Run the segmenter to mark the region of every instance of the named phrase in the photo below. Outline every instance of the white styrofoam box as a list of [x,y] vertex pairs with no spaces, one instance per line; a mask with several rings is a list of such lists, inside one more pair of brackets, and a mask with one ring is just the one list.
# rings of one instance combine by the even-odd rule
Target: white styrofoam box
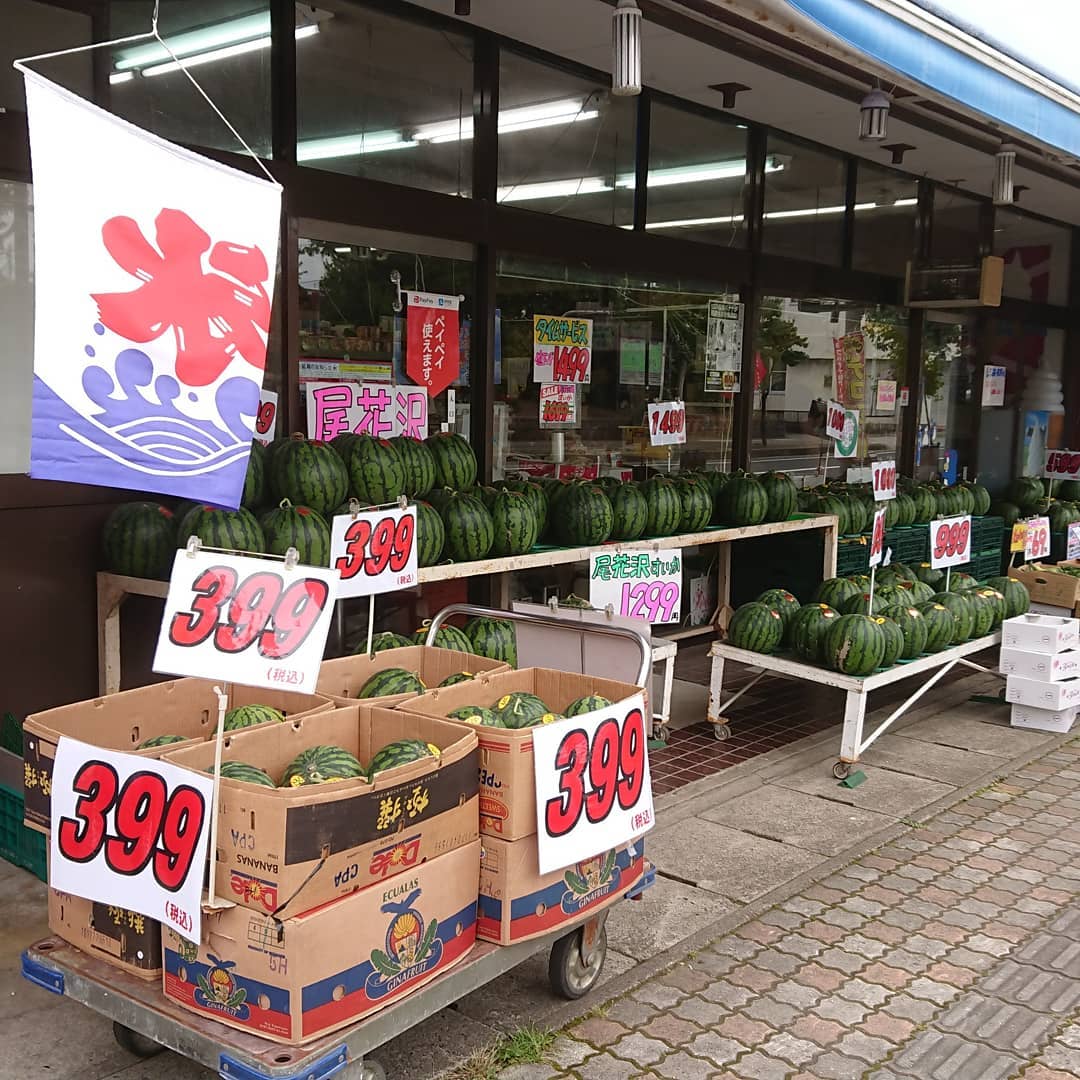
[[1048,653],[1055,653],[1080,647],[1080,620],[1032,613],[1005,620],[1002,625],[1002,643],[1003,647]]
[[1080,706],[1080,679],[1070,679],[1057,682],[1049,682],[1039,679],[1033,679],[1010,675],[1006,682],[1006,701],[1015,704],[1026,705],[1041,709],[1061,710],[1074,706]]
[[1074,614],[1073,609],[1065,607],[1058,606],[1037,602],[1031,602],[1030,607],[1030,612],[1035,613],[1066,618],[1071,618]]
[[1011,713],[1011,726],[1021,728],[1059,733],[1065,733],[1071,730],[1078,712],[1076,707],[1060,710],[1052,710],[1014,704]]
[[1016,649],[1002,648],[1000,654],[999,669],[1001,673],[1045,681],[1058,681],[1080,676],[1080,650],[1072,650],[1051,654]]

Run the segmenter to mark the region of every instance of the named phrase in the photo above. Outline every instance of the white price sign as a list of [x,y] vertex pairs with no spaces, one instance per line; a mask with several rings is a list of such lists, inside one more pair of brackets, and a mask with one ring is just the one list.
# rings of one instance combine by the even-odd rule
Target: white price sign
[[933,568],[938,569],[967,564],[971,561],[971,516],[960,516],[931,522],[929,526],[930,534],[930,563]]
[[1080,522],[1069,524],[1067,530],[1067,537],[1066,558],[1069,560],[1080,558]]
[[272,391],[262,390],[260,394],[260,403],[255,425],[255,440],[265,446],[275,438],[278,401],[278,394]]
[[52,888],[104,904],[130,909],[175,929],[189,940],[200,940],[201,899],[208,846],[213,790],[212,777],[159,761],[99,748],[63,736],[58,743],[52,777],[49,878]]
[[179,550],[175,559],[153,666],[155,672],[219,680],[260,687],[312,691],[317,681],[339,580],[336,569],[298,565],[288,570],[283,563],[254,557]]
[[828,401],[826,409],[826,434],[828,438],[837,439],[843,438],[846,420],[846,409],[839,403],[835,401]]
[[1053,479],[1077,479],[1080,472],[1080,452],[1068,450],[1048,450],[1044,468],[1044,476]]
[[1051,534],[1049,518],[1044,516],[1027,520],[1024,553],[1026,562],[1050,557],[1051,543]]
[[874,567],[880,565],[883,559],[884,551],[886,508],[875,511],[871,536],[871,548],[869,558],[869,566]]
[[339,572],[341,577],[337,592],[338,598],[372,595],[415,587],[418,582],[418,562],[416,540],[417,514],[415,506],[369,511],[333,517],[332,524],[331,549],[331,566]]
[[574,865],[638,837],[655,825],[646,731],[644,696],[639,694],[601,710],[534,728],[532,734],[537,806],[539,872],[544,874]]
[[616,614],[626,617],[644,619],[650,623],[678,623],[681,619],[682,585],[682,549],[647,550],[631,549],[613,549],[590,553],[589,601],[595,609],[604,610],[610,605]]
[[651,445],[658,446],[684,444],[686,440],[685,405],[680,401],[668,401],[670,402],[650,403],[648,407],[648,424]]
[[897,494],[896,481],[896,465],[894,460],[872,463],[872,486],[875,501],[882,501],[895,499]]

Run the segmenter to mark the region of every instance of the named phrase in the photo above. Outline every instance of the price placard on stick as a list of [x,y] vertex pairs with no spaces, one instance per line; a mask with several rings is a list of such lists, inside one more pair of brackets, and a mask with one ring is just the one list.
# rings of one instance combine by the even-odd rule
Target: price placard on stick
[[871,535],[871,547],[869,557],[869,566],[874,567],[881,564],[884,553],[886,508],[875,511]]
[[414,587],[418,584],[418,561],[416,541],[416,507],[410,506],[336,516],[332,523],[331,566],[340,573],[341,579],[337,593],[338,598],[374,595]]
[[882,501],[895,499],[897,494],[896,481],[896,466],[894,460],[872,463],[872,488],[875,501]]
[[677,623],[681,620],[682,554],[681,549],[648,550],[630,549],[626,550],[614,549],[590,553],[590,577],[589,600],[593,607],[604,611],[610,604],[616,614],[632,618],[641,618],[651,623]]
[[1025,551],[1028,526],[1027,522],[1019,521],[1014,524],[1012,528],[1009,551],[1012,553],[1019,553]]
[[1048,517],[1044,516],[1028,519],[1024,551],[1026,562],[1050,557],[1051,543],[1051,536],[1050,523]]
[[650,403],[648,407],[648,424],[651,445],[658,446],[684,444],[686,440],[685,407],[683,401],[671,401],[667,402]]
[[970,562],[971,532],[971,516],[961,516],[930,522],[930,563],[933,568],[940,569],[962,565]]
[[642,693],[604,709],[533,729],[533,750],[537,804],[539,869],[542,874],[568,867],[629,841],[654,827],[654,814],[645,722],[645,702]]
[[1069,450],[1048,450],[1044,468],[1044,476],[1053,479],[1077,479],[1080,474],[1080,452]]
[[262,687],[312,691],[317,681],[339,581],[337,570],[300,565],[288,569],[283,562],[203,551],[177,551],[153,666],[155,672],[220,680]]
[[52,776],[49,884],[56,889],[108,905],[127,908],[172,927],[190,941],[200,939],[200,906],[208,844],[213,793],[213,778],[168,763],[95,747],[64,736],[59,739]]

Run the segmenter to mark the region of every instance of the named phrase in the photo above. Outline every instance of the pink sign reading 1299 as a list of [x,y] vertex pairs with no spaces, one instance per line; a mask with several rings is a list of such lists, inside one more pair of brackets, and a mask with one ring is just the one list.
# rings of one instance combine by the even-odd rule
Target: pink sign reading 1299
[[589,601],[594,607],[603,611],[610,605],[614,613],[631,618],[640,618],[652,624],[678,623],[681,619],[682,587],[682,553],[680,549],[654,550],[629,549],[625,550],[614,549],[591,553]]

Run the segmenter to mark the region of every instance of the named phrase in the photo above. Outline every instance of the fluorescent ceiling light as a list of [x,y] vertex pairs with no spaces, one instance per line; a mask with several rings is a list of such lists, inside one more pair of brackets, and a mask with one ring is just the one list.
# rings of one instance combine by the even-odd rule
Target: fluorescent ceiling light
[[[497,128],[501,134],[596,119],[600,113],[596,110],[586,110],[579,99],[564,99],[539,105],[500,110]],[[414,139],[438,144],[471,139],[473,135],[472,116],[422,125],[411,134]]]
[[[646,230],[700,227],[735,223],[743,221],[743,215],[736,215],[685,219],[681,219],[646,223]],[[767,219],[781,219],[817,216],[841,213],[845,212],[845,207],[837,206],[768,212],[763,216]],[[853,209],[858,212],[876,209],[888,209],[917,205],[917,199],[900,199],[890,203],[879,204],[875,202],[856,204]]]
[[339,158],[413,147],[419,144],[413,141],[406,139],[400,131],[387,130],[363,134],[357,134],[300,141],[297,148],[297,160],[301,162]]
[[565,180],[517,185],[498,189],[497,202],[529,201],[542,199],[604,192],[613,190],[603,177],[584,177]]
[[[654,188],[708,181],[744,177],[746,170],[746,160],[715,162],[653,170],[648,173],[648,188]],[[766,160],[765,170],[767,174],[784,170],[785,163],[777,158],[771,157]],[[617,186],[631,189],[636,186],[636,177],[632,174],[625,174],[617,179]]]
[[111,85],[114,85],[130,81],[134,79],[134,71],[124,71],[122,72],[114,72],[110,74],[109,81]]
[[334,246],[334,253],[350,253],[352,249],[351,247],[346,245],[347,246]]
[[[271,22],[269,10],[222,22],[171,36],[165,39],[169,49],[175,56],[180,58],[241,42],[269,36],[271,32]],[[121,51],[115,59],[114,66],[117,71],[142,67],[171,59],[169,52],[161,43],[156,42]]]

